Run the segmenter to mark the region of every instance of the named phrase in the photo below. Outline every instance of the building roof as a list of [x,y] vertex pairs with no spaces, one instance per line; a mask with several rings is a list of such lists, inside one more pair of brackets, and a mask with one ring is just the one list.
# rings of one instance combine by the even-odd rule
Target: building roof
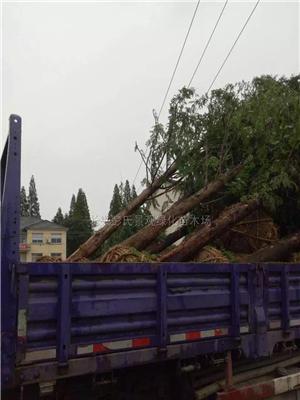
[[47,220],[42,220],[41,218],[37,217],[32,217],[28,216],[30,217],[21,217],[20,222],[20,230],[23,231],[27,231],[28,229],[33,230],[59,230],[66,231],[69,229],[63,226]]

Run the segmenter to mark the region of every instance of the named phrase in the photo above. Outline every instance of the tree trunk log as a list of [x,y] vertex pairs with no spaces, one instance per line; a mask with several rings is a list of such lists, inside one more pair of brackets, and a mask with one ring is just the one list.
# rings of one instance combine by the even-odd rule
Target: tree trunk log
[[208,244],[211,240],[215,238],[244,218],[249,214],[259,207],[259,200],[254,199],[246,203],[238,203],[222,212],[220,216],[209,225],[206,225],[192,233],[189,238],[177,246],[177,247],[162,255],[158,260],[162,262],[167,261],[185,261],[192,257],[203,247]]
[[[201,225],[196,226],[194,230],[187,235],[184,239],[184,242],[188,240],[189,240],[190,237],[198,232],[203,228],[203,224],[199,224]],[[168,247],[164,248],[166,249],[161,250],[159,257],[163,257],[163,256],[171,251],[172,250]],[[181,243],[183,243],[182,241]],[[175,248],[174,246],[173,248]]]
[[105,226],[100,229],[93,235],[74,252],[65,260],[72,262],[77,261],[83,257],[87,257],[94,253],[97,249],[112,233],[116,231],[119,226],[123,224],[124,218],[132,214],[155,192],[176,172],[177,168],[176,163],[173,163],[167,170],[163,175],[153,181],[152,185],[143,190],[141,194],[136,197],[126,208],[122,210],[111,220],[106,223]]
[[272,245],[263,248],[245,257],[243,260],[248,263],[257,262],[285,261],[285,260],[291,253],[295,251],[300,250],[300,232],[286,238],[285,238]]
[[146,249],[147,252],[155,254],[159,253],[183,237],[188,233],[188,229],[187,225],[184,225],[179,228],[173,232],[169,234],[164,238],[160,240],[151,243]]
[[238,174],[242,167],[243,166],[239,165],[209,184],[188,198],[180,199],[175,203],[164,213],[158,218],[121,243],[121,245],[135,248],[138,250],[143,250],[152,242],[156,239],[160,232],[172,225],[181,217],[188,213],[190,210],[199,205],[205,200],[206,200],[219,191],[231,180]]

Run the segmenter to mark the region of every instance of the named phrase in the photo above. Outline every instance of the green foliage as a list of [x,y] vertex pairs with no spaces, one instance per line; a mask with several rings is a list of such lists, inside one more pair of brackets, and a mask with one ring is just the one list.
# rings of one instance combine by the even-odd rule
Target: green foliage
[[179,188],[185,194],[190,193],[241,162],[244,166],[243,170],[235,180],[229,184],[224,193],[225,203],[256,196],[262,199],[264,206],[276,216],[276,212],[281,209],[282,213],[279,222],[283,227],[287,213],[294,212],[295,219],[299,209],[299,204],[292,211],[284,208],[288,196],[299,198],[300,155],[300,76],[276,78],[269,76],[256,77],[252,82],[242,82],[212,91],[209,95],[197,96],[193,89],[182,88],[171,102],[169,112],[169,124],[165,127],[155,126],[147,146],[155,154],[151,156],[155,165],[164,153],[169,161],[176,160],[178,165],[178,177],[182,178]]
[[83,190],[80,188],[77,193],[77,197],[73,194],[71,199],[69,212],[64,215],[61,208],[59,207],[57,212],[54,218],[53,217],[53,222],[68,228],[67,237],[67,253],[68,257],[71,254],[93,234],[93,229],[95,226],[95,222],[91,219],[87,200],[86,196]]
[[23,185],[20,192],[20,207],[21,217],[22,215],[24,217],[29,216],[29,206],[28,199],[26,193],[25,187]]
[[[149,223],[152,217],[147,204],[140,207],[134,214],[128,217],[123,221],[123,225],[109,237],[99,251],[96,252],[94,256],[96,258],[105,252],[113,246],[123,241],[135,233]],[[114,186],[113,195],[110,205],[110,209],[108,215],[109,221],[123,209],[127,207],[132,200],[137,197],[135,186],[130,187],[129,181],[127,179],[123,185],[122,181],[118,186],[117,184]]]
[[136,189],[134,185],[132,185],[131,194],[132,199],[136,198],[137,196]]
[[124,187],[123,196],[122,203],[123,201],[123,207],[126,207],[130,202],[132,198],[132,196],[129,181],[127,180],[126,179]]
[[122,209],[123,205],[123,200],[120,191],[120,187],[116,184],[114,187],[113,196],[110,205],[109,213],[108,214],[108,219],[111,219]]
[[29,186],[28,203],[28,211],[30,216],[37,217],[41,218],[40,213],[40,207],[38,199],[36,187],[35,183],[34,176],[32,175]]
[[72,217],[74,213],[76,204],[76,199],[75,194],[73,194],[71,200],[69,213],[69,217]]
[[52,221],[57,224],[60,225],[64,226],[65,222],[64,215],[63,215],[61,207],[59,207],[55,216],[54,217]]
[[77,194],[76,200],[74,202],[75,196],[73,195],[72,197],[69,214],[66,223],[67,228],[68,226],[67,241],[67,254],[70,255],[93,234],[93,223],[90,216],[89,209],[86,197],[84,191],[80,188]]

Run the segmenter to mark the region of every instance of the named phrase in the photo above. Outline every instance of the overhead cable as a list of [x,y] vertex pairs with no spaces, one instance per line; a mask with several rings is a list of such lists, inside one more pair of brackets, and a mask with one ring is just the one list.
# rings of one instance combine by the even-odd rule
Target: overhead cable
[[158,115],[158,119],[160,116],[164,106],[171,87],[173,81],[179,64],[181,58],[190,32],[196,15],[198,10],[199,5],[201,0],[198,0],[197,4],[194,11],[192,18],[190,23],[182,46],[176,63],[170,80],[161,106]]
[[231,54],[238,41],[246,27],[251,18],[255,11],[260,1],[261,0],[257,0],[257,1],[251,12],[248,17],[238,35],[228,53],[220,67],[217,72],[208,89],[207,92],[209,92],[219,75],[227,61]]
[[213,36],[220,21],[223,14],[228,3],[228,0],[226,0],[226,1],[220,13],[213,29],[211,33],[203,51],[201,55],[197,65],[188,84],[188,88],[190,87],[195,76],[201,63],[208,48]]

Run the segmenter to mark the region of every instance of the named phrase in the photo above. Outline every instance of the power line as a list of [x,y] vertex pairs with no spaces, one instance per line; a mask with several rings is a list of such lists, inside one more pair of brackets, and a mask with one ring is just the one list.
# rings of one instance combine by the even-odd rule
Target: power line
[[[194,21],[201,0],[198,0],[197,4],[196,6],[187,32],[179,55],[168,86],[161,106],[158,115],[158,120],[160,116],[164,106],[171,86],[177,70],[179,63],[185,47],[188,37]],[[141,168],[143,163],[142,159],[137,170],[135,177],[133,181],[133,185],[134,185]]]
[[193,80],[201,63],[208,48],[216,29],[220,21],[226,7],[228,3],[228,0],[226,0],[226,1],[221,11],[214,27],[209,38],[203,51],[201,55],[198,63],[196,67],[188,84],[188,88],[190,87]]
[[140,164],[136,173],[135,177],[133,181],[133,185],[135,185],[135,182],[142,166],[143,162],[143,160],[141,160]]
[[[179,63],[185,47],[188,37],[194,21],[201,0],[198,0],[197,4],[196,6],[187,32],[179,55],[174,69],[166,92],[161,106],[157,117],[159,119],[160,116],[164,106],[171,86],[177,70]],[[141,168],[143,163],[142,159],[137,170],[135,177],[133,181],[133,185],[134,185]]]
[[[188,37],[196,15],[199,5],[201,0],[198,0],[192,19],[190,24],[185,38],[178,58],[171,78],[162,104],[159,112],[158,117],[159,118],[163,108],[172,83],[178,66],[186,43]],[[207,93],[211,89],[223,68],[231,54],[247,25],[255,11],[260,1],[258,0],[252,10],[244,24],[236,39],[216,74],[207,91]],[[190,86],[199,67],[202,61],[208,47],[211,41],[215,31],[219,23],[227,5],[228,1],[226,0],[224,5],[221,11],[211,34],[205,47],[200,57],[199,61],[189,82],[188,87]],[[142,166],[143,161],[141,161],[138,170],[134,179],[134,183]]]
[[257,0],[256,4],[255,5],[252,10],[243,26],[236,39],[229,51],[223,62],[220,67],[215,76],[207,91],[208,92],[209,92],[219,75],[224,66],[231,54],[234,48],[242,34],[247,25],[255,11],[260,1],[261,0]]
[[185,38],[179,55],[174,69],[172,75],[166,92],[161,106],[158,114],[158,118],[160,117],[161,113],[166,101],[170,88],[174,78],[176,72],[182,55],[187,41],[188,37],[194,21],[199,5],[201,0],[198,0],[197,4],[195,9],[187,32]]

